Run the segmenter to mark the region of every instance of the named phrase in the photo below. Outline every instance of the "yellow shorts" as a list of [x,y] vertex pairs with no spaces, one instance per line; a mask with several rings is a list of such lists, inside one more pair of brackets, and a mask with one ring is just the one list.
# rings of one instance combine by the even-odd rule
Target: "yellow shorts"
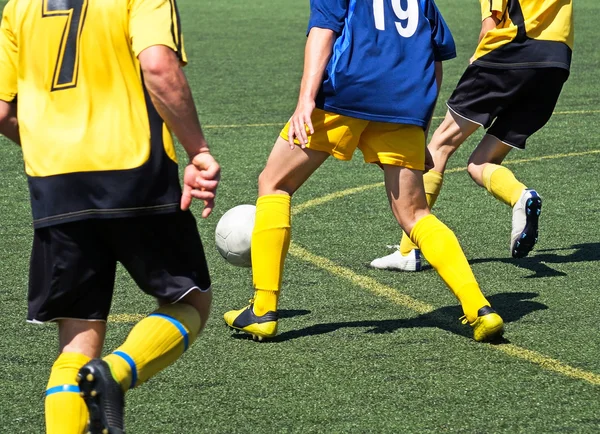
[[[306,147],[310,149],[326,152],[340,160],[350,160],[357,147],[363,154],[365,162],[386,164],[405,167],[417,170],[424,170],[425,154],[425,136],[424,131],[420,126],[370,121],[355,118],[315,109],[312,115],[314,134],[308,136],[308,143]],[[283,139],[288,140],[289,122],[283,129],[280,134]]]

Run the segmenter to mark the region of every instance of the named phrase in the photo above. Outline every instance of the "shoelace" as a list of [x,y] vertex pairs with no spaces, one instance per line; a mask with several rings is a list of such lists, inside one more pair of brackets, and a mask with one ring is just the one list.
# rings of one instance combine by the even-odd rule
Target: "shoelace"
[[459,318],[459,322],[460,320],[462,324],[467,324],[469,323],[466,317],[466,315],[463,315],[463,316]]

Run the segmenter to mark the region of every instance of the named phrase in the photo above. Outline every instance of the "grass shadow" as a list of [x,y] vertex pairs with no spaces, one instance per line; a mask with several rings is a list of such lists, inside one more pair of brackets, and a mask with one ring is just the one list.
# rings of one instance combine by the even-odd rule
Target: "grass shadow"
[[[488,258],[476,259],[469,261],[472,264],[490,262],[501,262],[515,265],[522,268],[526,268],[534,273],[524,278],[556,277],[559,276],[568,276],[563,272],[554,269],[547,264],[559,264],[585,262],[600,261],[600,243],[581,243],[567,248],[547,249],[535,251],[533,255],[522,259],[504,258]],[[567,250],[575,250],[567,255],[555,253]]]
[[[460,306],[445,306],[428,313],[411,318],[404,319],[368,320],[317,324],[301,329],[285,332],[270,340],[270,342],[282,342],[298,338],[325,334],[330,333],[342,328],[367,328],[366,333],[390,333],[399,329],[431,327],[442,329],[472,340],[472,332],[470,327],[463,325],[456,319],[463,315]],[[508,293],[496,294],[488,297],[491,304],[502,316],[506,324],[515,322],[526,315],[535,311],[547,309],[547,305],[531,300],[539,294],[531,292],[521,292],[519,293]],[[497,343],[508,342],[507,339]]]
[[[495,262],[499,262],[530,270],[533,274],[522,277],[527,279],[534,278],[567,276],[567,273],[553,269],[549,264],[558,264],[583,262],[600,261],[600,243],[581,243],[567,248],[547,249],[534,251],[532,255],[524,258],[518,259],[505,257],[501,258],[486,258],[470,259],[468,263],[473,264]],[[563,255],[554,252],[566,251],[567,250],[575,250],[569,254]],[[426,265],[421,269],[424,271],[433,269],[430,265]]]

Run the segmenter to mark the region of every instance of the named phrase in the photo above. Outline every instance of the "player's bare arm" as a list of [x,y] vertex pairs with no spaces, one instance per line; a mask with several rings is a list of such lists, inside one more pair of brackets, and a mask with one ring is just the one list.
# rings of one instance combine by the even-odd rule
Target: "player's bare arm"
[[17,107],[15,103],[11,103],[0,100],[0,133],[12,141],[19,145],[20,145],[20,139],[18,123],[17,116]]
[[183,190],[181,202],[181,208],[185,210],[189,208],[192,198],[203,200],[205,205],[202,215],[204,219],[212,212],[217,188],[220,177],[220,166],[211,155],[200,124],[190,88],[175,52],[166,46],[156,45],[143,50],[138,56],[144,77],[144,82],[154,105],[162,118],[181,143],[190,158],[190,163],[185,169],[183,181]]
[[492,15],[493,16],[488,17],[483,20],[479,37],[478,42],[481,42],[486,33],[495,28],[500,21],[499,17],[498,16],[498,12],[494,11]]
[[[497,11],[493,11],[491,16],[486,18],[482,20],[481,28],[478,40],[478,43],[480,43],[484,36],[491,30],[495,28],[500,21],[499,15],[501,14]],[[473,56],[470,60],[470,64],[474,61]]]
[[305,48],[305,54],[303,74],[297,106],[294,113],[290,119],[290,125],[288,135],[290,147],[294,148],[294,138],[297,138],[303,148],[308,141],[307,138],[306,125],[311,134],[315,132],[310,118],[315,107],[315,99],[322,82],[324,73],[332,53],[333,45],[335,41],[336,35],[332,30],[314,27],[310,30]]

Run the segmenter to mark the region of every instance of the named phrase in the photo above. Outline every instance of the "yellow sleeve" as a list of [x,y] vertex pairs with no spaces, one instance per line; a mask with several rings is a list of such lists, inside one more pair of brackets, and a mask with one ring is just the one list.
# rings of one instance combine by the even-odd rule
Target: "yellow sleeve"
[[507,0],[480,0],[481,5],[482,21],[487,18],[491,17],[493,12],[497,12],[497,16],[502,16],[507,7]]
[[0,99],[7,102],[12,102],[17,95],[18,71],[17,72],[18,58],[17,40],[12,30],[11,20],[12,22],[14,7],[14,1],[11,0],[6,6],[4,10],[0,27]]
[[175,0],[130,0],[129,30],[133,51],[136,57],[145,49],[157,45],[164,45],[174,50],[183,64],[187,63],[187,58],[184,47],[179,14]]

